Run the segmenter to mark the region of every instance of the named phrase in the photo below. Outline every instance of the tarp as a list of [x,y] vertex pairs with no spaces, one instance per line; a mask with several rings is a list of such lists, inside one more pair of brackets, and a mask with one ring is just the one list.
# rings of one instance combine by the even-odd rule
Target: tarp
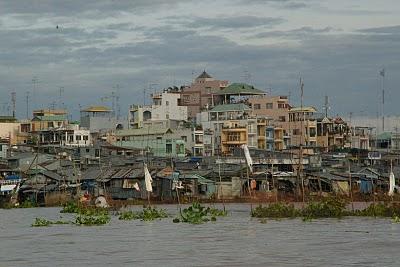
[[360,192],[365,194],[373,192],[372,191],[372,182],[368,180],[361,180],[360,188]]

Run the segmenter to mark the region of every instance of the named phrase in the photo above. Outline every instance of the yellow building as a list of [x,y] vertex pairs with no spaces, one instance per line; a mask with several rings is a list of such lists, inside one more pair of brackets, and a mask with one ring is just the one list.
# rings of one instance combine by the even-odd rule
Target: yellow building
[[221,135],[221,151],[222,155],[232,155],[233,153],[234,148],[241,147],[241,145],[247,144],[248,142],[248,135],[247,126],[238,124],[238,122],[231,121],[226,123],[225,123],[222,128]]

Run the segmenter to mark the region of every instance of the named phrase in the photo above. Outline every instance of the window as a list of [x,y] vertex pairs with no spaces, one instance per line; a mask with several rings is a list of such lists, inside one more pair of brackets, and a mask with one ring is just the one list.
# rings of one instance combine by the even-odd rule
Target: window
[[91,151],[88,149],[86,149],[86,153],[89,153]]
[[88,137],[89,136],[85,135],[83,136],[83,140],[88,141]]
[[254,104],[254,109],[260,109],[261,108],[260,104]]
[[282,103],[278,103],[278,109],[283,109],[287,107],[287,104]]
[[279,121],[281,122],[285,122],[286,121],[286,117],[284,116],[279,116]]
[[167,154],[171,154],[172,152],[172,144],[166,144],[166,152]]
[[181,136],[181,139],[186,142],[187,142],[187,136]]
[[273,103],[266,103],[266,109],[273,109]]
[[54,123],[52,122],[48,122],[48,128],[53,128],[54,127]]
[[314,128],[310,128],[310,137],[315,137],[316,135],[316,128],[312,127]]
[[166,101],[166,106],[169,106],[169,101]]
[[81,135],[76,135],[76,141],[80,141],[81,139]]
[[230,133],[228,133],[227,140],[228,141],[240,141],[240,133],[234,132]]
[[293,129],[293,135],[300,135],[300,130],[298,129]]

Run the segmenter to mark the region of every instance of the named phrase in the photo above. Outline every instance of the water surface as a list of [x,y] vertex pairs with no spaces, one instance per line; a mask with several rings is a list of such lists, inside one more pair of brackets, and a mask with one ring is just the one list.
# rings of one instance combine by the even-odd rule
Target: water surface
[[[0,210],[0,267],[7,266],[187,266],[400,266],[398,259],[400,244],[400,224],[393,224],[390,219],[359,218],[331,219],[316,220],[311,222],[303,222],[299,219],[292,219],[276,221],[272,220],[263,223],[249,216],[250,206],[246,204],[230,204],[226,206],[230,213],[229,216],[202,225],[174,224],[170,218],[152,222],[132,221],[119,221],[115,216],[109,225],[92,227],[69,225],[54,225],[50,227],[29,227],[36,217],[44,217],[50,220],[70,219],[74,216],[59,213],[60,208],[44,208]],[[177,214],[176,205],[162,205],[172,214]]]

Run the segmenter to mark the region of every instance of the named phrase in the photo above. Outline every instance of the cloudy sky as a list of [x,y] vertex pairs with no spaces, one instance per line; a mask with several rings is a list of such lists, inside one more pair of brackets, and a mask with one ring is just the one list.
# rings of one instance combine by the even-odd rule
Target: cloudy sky
[[[321,108],[325,95],[330,96],[331,115],[340,114],[345,117],[351,112],[356,115],[375,115],[379,109],[377,102],[381,101],[379,69],[385,68],[386,103],[385,108],[387,114],[400,115],[398,104],[400,97],[400,5],[398,0],[206,0],[199,1],[179,0],[139,0],[121,1],[115,0],[55,1],[12,1],[0,0],[0,113],[7,113],[11,91],[16,90],[18,117],[24,118],[26,113],[26,92],[30,92],[30,107],[44,107],[65,105],[77,119],[79,107],[96,104],[110,104],[110,100],[100,98],[110,95],[119,86],[121,113],[126,114],[129,104],[143,103],[143,88],[149,94],[155,90],[174,85],[187,84],[204,69],[216,78],[237,82],[248,82],[273,94],[290,95],[293,104],[299,104],[298,80],[300,76],[305,79],[305,103]],[[64,100],[60,101],[60,87]]]

